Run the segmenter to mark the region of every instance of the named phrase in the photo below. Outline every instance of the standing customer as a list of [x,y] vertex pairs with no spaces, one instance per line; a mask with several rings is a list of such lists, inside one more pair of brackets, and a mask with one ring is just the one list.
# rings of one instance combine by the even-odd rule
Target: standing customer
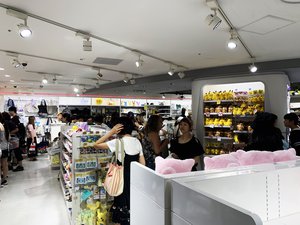
[[2,150],[1,161],[0,165],[1,165],[0,171],[2,171],[1,177],[2,177],[1,181],[1,185],[5,185],[9,183],[7,182],[8,170],[8,148],[9,132],[7,127],[5,124],[2,114],[0,112],[0,149]]
[[291,147],[295,148],[297,157],[298,156],[300,156],[300,129],[298,123],[299,123],[299,119],[296,113],[289,113],[284,116],[284,124],[286,127],[291,129],[291,131],[289,137],[289,142]]
[[283,148],[283,140],[284,138],[279,128],[275,127],[275,123],[278,117],[275,114],[267,112],[258,112],[251,126],[253,130],[250,143],[245,147],[245,150],[252,150],[271,151],[282,150]]
[[155,157],[161,155],[162,151],[168,146],[169,141],[167,138],[162,141],[160,140],[159,131],[162,129],[163,125],[163,121],[161,116],[159,115],[152,115],[148,120],[146,125],[144,129],[145,134],[143,139],[142,141],[144,154],[146,162],[146,166],[154,170],[155,168]]
[[[145,160],[143,154],[142,147],[138,139],[131,136],[134,126],[131,119],[126,117],[121,117],[118,124],[113,127],[109,132],[98,140],[95,145],[95,148],[102,149],[108,149],[112,152],[116,152],[116,143],[119,142],[118,145],[120,147],[123,141],[125,154],[123,168],[124,166],[124,188],[122,194],[114,198],[114,202],[112,208],[113,217],[112,219],[114,223],[124,225],[130,225],[130,216],[129,212],[130,208],[130,166],[131,162],[136,161],[144,165],[145,165]],[[116,134],[120,134],[120,139],[114,139],[110,141],[106,141]],[[121,164],[122,160],[121,157],[121,153],[117,156],[118,164]]]
[[[17,167],[13,169],[14,172],[21,171],[25,170],[22,164],[23,156],[22,158],[22,153],[19,147],[19,141],[18,134],[19,130],[17,124],[12,121],[8,112],[3,112],[2,115],[5,122],[5,124],[8,128],[10,137],[9,140],[9,146],[11,146],[9,149],[11,156],[13,152],[17,162]],[[14,117],[16,122],[17,117]],[[10,159],[9,162],[11,161]]]
[[171,141],[171,145],[170,149],[171,153],[175,154],[175,158],[182,159],[180,160],[190,159],[194,159],[195,163],[192,169],[192,171],[197,171],[197,165],[199,164],[201,165],[201,169],[203,169],[203,159],[204,151],[202,146],[200,142],[192,133],[193,126],[192,122],[189,118],[185,117],[179,122],[179,128],[181,132],[181,135],[177,138]]
[[[36,161],[37,159],[37,137],[35,127],[35,117],[33,116],[29,116],[28,120],[27,129],[27,149],[28,157],[30,161]],[[35,146],[35,151],[30,151],[29,152],[31,144]]]

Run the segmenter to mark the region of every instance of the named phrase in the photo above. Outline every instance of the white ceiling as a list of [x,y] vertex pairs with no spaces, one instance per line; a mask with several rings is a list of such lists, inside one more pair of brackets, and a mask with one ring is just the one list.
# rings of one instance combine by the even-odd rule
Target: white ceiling
[[[0,3],[62,24],[123,45],[176,64],[184,66],[189,70],[231,65],[250,63],[249,55],[240,44],[235,51],[230,51],[225,47],[229,37],[229,26],[223,21],[219,28],[212,32],[203,19],[212,12],[203,0],[126,0],[87,0],[83,1],[59,0],[0,0]],[[166,80],[170,77],[166,74],[170,64],[143,55],[144,64],[140,69],[136,68],[134,63],[138,56],[135,52],[92,38],[93,52],[83,52],[82,47],[82,38],[75,36],[75,32],[29,17],[28,24],[34,33],[30,39],[22,39],[17,33],[17,26],[22,20],[6,15],[5,7],[0,7],[0,66],[6,70],[0,72],[1,89],[8,90],[17,84],[19,90],[23,91],[71,93],[73,84],[87,89],[96,88],[97,71],[93,66],[106,68],[140,75],[144,77],[165,74]],[[218,0],[219,4],[258,62],[277,60],[300,58],[300,46],[299,42],[300,30],[300,4],[286,4],[278,0]],[[99,85],[123,80],[124,74],[103,69],[103,78],[112,81],[100,81]],[[18,52],[20,61],[29,63],[26,68],[14,69],[11,64],[11,58],[6,55],[5,51]],[[117,66],[95,64],[92,62],[98,57],[112,58],[124,60]],[[40,82],[45,75],[51,80],[56,76],[58,82],[69,84],[50,84],[41,89]],[[188,88],[189,79],[184,82],[174,82],[168,90],[180,90],[184,87]],[[148,83],[131,87],[137,90],[147,90]],[[5,78],[4,74],[10,74],[11,78]],[[11,83],[12,78],[16,83]],[[34,71],[43,73],[27,72]]]

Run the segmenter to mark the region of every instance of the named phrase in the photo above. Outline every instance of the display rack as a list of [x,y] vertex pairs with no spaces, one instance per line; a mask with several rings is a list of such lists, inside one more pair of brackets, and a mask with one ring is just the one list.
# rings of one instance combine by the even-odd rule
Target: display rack
[[107,169],[107,165],[110,161],[111,155],[108,150],[96,150],[93,146],[96,140],[100,138],[100,132],[74,132],[70,126],[63,126],[61,130],[61,145],[62,149],[61,154],[61,160],[60,181],[70,219],[72,225],[104,225],[108,224],[108,212],[113,200],[106,192],[103,186],[103,181],[105,177]]
[[206,86],[203,95],[204,123],[205,137],[204,135],[205,147],[205,151],[207,155],[218,155],[241,149],[248,143],[252,130],[250,126],[255,117],[255,113],[258,112],[264,111],[264,85],[260,82],[250,82],[252,83],[220,85]]

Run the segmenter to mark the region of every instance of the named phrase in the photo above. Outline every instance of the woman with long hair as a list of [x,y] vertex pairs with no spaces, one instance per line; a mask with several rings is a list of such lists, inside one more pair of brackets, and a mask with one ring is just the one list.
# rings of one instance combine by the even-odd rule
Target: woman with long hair
[[[115,224],[128,225],[130,224],[130,166],[131,162],[135,161],[145,165],[145,159],[143,155],[142,147],[138,139],[131,136],[134,126],[131,119],[127,117],[122,117],[118,119],[118,124],[113,127],[109,132],[98,140],[95,144],[95,148],[100,149],[108,149],[112,152],[116,152],[117,146],[123,146],[124,148],[125,157],[122,159],[121,153],[116,156],[119,164],[124,161],[123,165],[124,169],[124,188],[122,194],[114,198],[114,202],[111,210],[113,215],[112,220]],[[120,138],[108,141],[112,136],[118,134]]]
[[167,148],[169,141],[167,138],[162,141],[160,140],[159,131],[162,129],[163,125],[163,120],[161,116],[159,115],[152,115],[148,120],[146,125],[144,129],[144,133],[145,133],[144,137],[142,141],[143,148],[145,160],[146,160],[146,166],[152,169],[155,169],[155,157],[161,155],[162,151],[166,148]]
[[[36,161],[37,159],[37,139],[35,127],[35,117],[33,116],[29,116],[28,120],[27,129],[27,149],[28,157],[30,161]],[[31,146],[34,146],[34,150],[32,150]]]

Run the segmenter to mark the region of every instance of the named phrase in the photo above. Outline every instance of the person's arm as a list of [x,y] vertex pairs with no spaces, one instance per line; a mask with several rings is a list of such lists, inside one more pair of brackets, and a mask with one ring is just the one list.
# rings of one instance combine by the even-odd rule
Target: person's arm
[[146,164],[145,160],[144,155],[140,155],[139,158],[139,163],[145,166]]
[[32,143],[34,143],[34,138],[33,129],[34,129],[32,125],[30,123],[28,126],[28,131],[29,129],[30,136],[32,139]]
[[166,139],[165,140],[161,142],[158,134],[159,133],[151,132],[147,135],[149,136],[149,140],[151,141],[154,152],[157,155],[159,155],[166,146],[168,145],[169,141],[170,140]]
[[123,125],[122,124],[118,124],[116,125],[108,132],[98,140],[96,142],[94,145],[95,148],[98,149],[109,149],[108,145],[104,142],[108,139],[115,134],[117,134],[123,129]]

